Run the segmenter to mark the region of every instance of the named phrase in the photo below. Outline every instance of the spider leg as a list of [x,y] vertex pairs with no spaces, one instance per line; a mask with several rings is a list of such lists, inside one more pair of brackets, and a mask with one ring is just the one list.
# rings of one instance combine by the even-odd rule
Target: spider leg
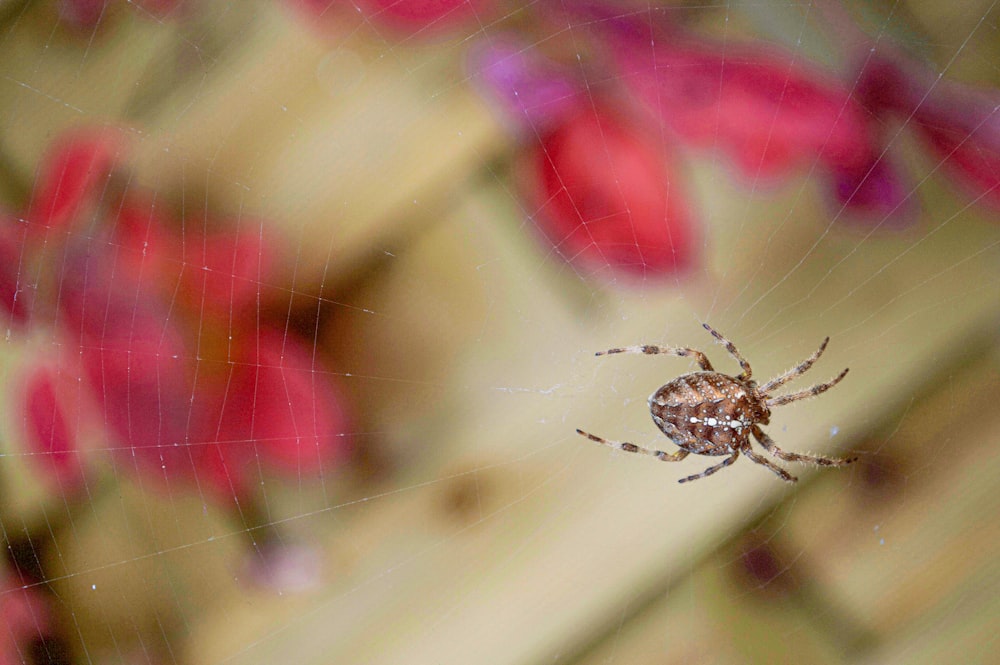
[[740,365],[742,369],[742,373],[738,378],[743,381],[752,377],[752,371],[749,362],[742,356],[733,343],[711,327],[706,323],[702,323],[703,327],[724,346],[730,354]]
[[596,356],[624,353],[654,355],[660,354],[681,357],[693,357],[703,371],[715,371],[707,357],[702,352],[692,349],[686,348],[664,347],[649,345],[636,345],[632,346],[615,348],[595,353]]
[[683,478],[678,481],[679,483],[683,483],[691,481],[711,475],[723,468],[732,464],[739,457],[739,450],[734,450],[731,456],[722,462],[707,469],[700,473]]
[[766,394],[796,378],[810,369],[823,353],[828,343],[830,338],[826,337],[818,349],[808,358],[797,366],[771,380],[759,387],[759,391]]
[[769,460],[759,455],[752,451],[748,443],[741,451],[750,459],[756,463],[761,465],[769,469],[781,478],[787,482],[795,483],[798,479],[776,465]]
[[752,430],[754,436],[766,450],[776,457],[786,461],[814,464],[820,466],[844,466],[854,462],[859,458],[856,457],[844,459],[829,458],[821,456],[806,455],[784,451],[777,446],[772,439],[757,426],[755,425]]
[[674,453],[667,453],[662,451],[644,448],[628,442],[622,442],[610,441],[583,431],[577,428],[576,432],[594,442],[627,452],[644,454],[652,456],[662,461],[672,462],[681,460],[690,454],[688,450],[681,449]]
[[841,374],[827,383],[816,385],[801,391],[777,397],[769,398],[765,401],[768,407],[775,407],[784,405],[798,400],[805,399],[821,394],[834,386],[842,380],[850,369],[845,369]]

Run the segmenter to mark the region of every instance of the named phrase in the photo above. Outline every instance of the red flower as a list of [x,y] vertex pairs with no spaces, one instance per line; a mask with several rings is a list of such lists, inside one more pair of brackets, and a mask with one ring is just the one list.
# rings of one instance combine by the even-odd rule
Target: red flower
[[259,222],[241,222],[238,228],[211,220],[187,224],[199,230],[180,235],[181,226],[153,193],[134,188],[120,193],[108,177],[123,146],[106,138],[111,133],[82,130],[60,139],[43,164],[30,218],[45,228],[72,230],[86,218],[87,233],[70,232],[50,237],[46,243],[17,243],[13,219],[0,240],[0,294],[11,319],[26,322],[20,297],[22,280],[18,266],[24,252],[48,284],[38,292],[56,294],[56,333],[77,342],[71,357],[80,361],[63,371],[44,364],[29,370],[23,402],[26,442],[63,485],[80,478],[78,427],[85,419],[81,405],[92,400],[102,412],[100,420],[118,442],[116,460],[144,476],[164,481],[197,479],[205,490],[229,501],[248,496],[254,486],[243,477],[248,467],[296,473],[319,472],[324,464],[340,461],[348,446],[344,435],[347,416],[331,376],[301,342],[260,320],[275,272],[278,243]]
[[646,133],[640,126],[602,108],[594,111],[587,108],[565,118],[563,122],[542,138],[541,144],[529,152],[524,160],[526,186],[529,198],[538,208],[534,216],[538,226],[549,238],[561,256],[599,269],[607,266],[614,275],[651,276],[670,274],[691,266],[695,249],[695,235],[684,189],[657,136]]
[[612,60],[618,63],[620,78],[682,142],[723,153],[746,179],[756,183],[780,180],[795,171],[814,171],[831,181],[830,191],[838,207],[836,218],[900,226],[912,220],[908,185],[882,143],[881,128],[842,83],[790,53],[757,45],[714,44],[697,41],[667,22],[643,22],[632,16],[606,18],[595,23]]

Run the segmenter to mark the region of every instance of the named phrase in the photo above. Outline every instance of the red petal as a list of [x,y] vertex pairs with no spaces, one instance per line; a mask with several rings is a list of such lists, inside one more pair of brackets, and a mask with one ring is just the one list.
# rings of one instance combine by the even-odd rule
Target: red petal
[[93,29],[103,17],[110,0],[61,0],[61,18],[78,28],[85,29]]
[[977,201],[1000,209],[1000,131],[997,127],[967,122],[944,109],[918,110],[916,124],[930,147],[945,164],[951,173],[959,179]]
[[676,39],[657,41],[652,55],[647,41],[645,48],[621,48],[617,51],[626,81],[678,136],[695,145],[719,149],[729,155],[746,177],[769,179],[785,175],[793,168],[811,165],[817,159],[839,169],[857,169],[872,160],[874,141],[864,110],[851,99],[846,89],[820,72],[795,62],[791,54],[758,48],[732,46],[711,48],[707,45],[679,44]]
[[173,297],[182,268],[180,244],[172,232],[173,225],[164,208],[164,204],[151,194],[140,190],[130,190],[123,199],[119,208],[115,226],[115,240],[119,246],[118,263],[120,273],[138,282],[141,291],[167,298]]
[[51,613],[40,587],[19,588],[23,585],[12,576],[0,574],[0,632],[0,661],[3,665],[26,662],[24,659],[32,640],[45,638],[51,634]]
[[351,17],[359,17],[364,23],[387,28],[403,35],[437,35],[444,31],[455,29],[480,30],[485,13],[496,0],[358,0],[351,2],[344,0],[290,0],[291,5],[310,18],[312,23],[320,22],[324,24],[320,29],[341,30],[356,27]]
[[477,14],[481,15],[489,3],[483,0],[363,0],[365,8],[363,12],[366,16],[396,29],[406,32],[415,32],[427,29],[435,31],[465,25],[479,29],[480,25],[476,18]]
[[28,444],[40,467],[52,474],[53,480],[65,490],[68,484],[76,484],[82,480],[82,475],[75,427],[78,422],[79,403],[70,403],[67,398],[74,393],[67,391],[56,392],[57,379],[47,369],[39,369],[29,378],[25,390],[24,413]]
[[530,193],[540,207],[535,221],[565,258],[580,260],[597,267],[609,266],[613,272],[638,275],[668,274],[692,265],[694,249],[694,230],[683,187],[664,154],[658,137],[648,135],[639,127],[603,110],[595,112],[587,109],[572,116],[542,140],[542,145],[529,154],[530,176],[538,180],[529,184]]
[[104,413],[105,422],[125,448],[128,462],[150,468],[159,476],[191,473],[187,428],[192,390],[188,376],[189,355],[168,309],[156,298],[141,290],[137,283],[114,272],[113,257],[96,250],[91,257],[69,257],[61,287],[61,309],[66,329],[78,337],[85,370]]
[[184,297],[196,310],[208,313],[222,313],[227,319],[236,310],[255,305],[262,287],[269,275],[277,253],[277,240],[264,232],[259,224],[243,223],[239,232],[230,231],[213,233],[208,235],[192,234],[185,238],[183,255],[184,267],[182,282]]
[[248,462],[258,459],[271,469],[286,473],[320,472],[324,466],[339,460],[348,452],[347,414],[328,373],[320,365],[314,366],[312,352],[297,340],[275,331],[262,331],[255,339],[245,340],[248,347],[244,361],[235,366],[228,386],[221,416],[211,416],[208,429],[218,422],[215,430],[230,477],[238,477]]
[[40,234],[50,228],[63,228],[69,226],[84,208],[101,197],[109,175],[124,148],[120,135],[115,130],[87,129],[68,132],[57,139],[43,160],[36,182],[33,200],[28,212],[29,227],[34,234]]
[[0,214],[0,322],[23,325],[27,322],[33,290],[26,285],[26,277],[24,263],[24,230],[15,228],[13,221]]

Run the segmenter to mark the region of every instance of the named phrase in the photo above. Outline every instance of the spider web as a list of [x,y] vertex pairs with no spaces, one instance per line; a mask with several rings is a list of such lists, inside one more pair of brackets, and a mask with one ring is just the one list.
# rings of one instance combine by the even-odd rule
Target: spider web
[[[425,25],[361,2],[37,2],[0,3],[1,195],[11,229],[35,234],[44,156],[63,131],[91,127],[115,133],[114,164],[80,220],[46,231],[14,253],[16,291],[32,296],[29,326],[10,323],[5,343],[0,473],[0,529],[7,552],[0,569],[0,663],[295,663],[988,662],[998,620],[996,414],[1000,236],[996,221],[998,9],[994,1],[953,8],[911,3],[462,3]],[[676,483],[722,459],[695,455],[673,465],[596,446],[574,430],[673,452],[650,421],[646,397],[669,379],[697,368],[685,358],[593,355],[636,343],[702,349],[720,372],[739,371],[701,322],[731,338],[763,383],[809,356],[828,335],[830,346],[810,372],[782,389],[792,393],[851,369],[843,384],[814,399],[775,409],[766,430],[783,450],[862,458],[844,470],[778,463],[801,479],[792,486],[746,459],[694,483]],[[121,321],[105,314],[83,343],[64,332],[64,312],[113,304],[131,246],[109,230],[108,192],[140,198],[165,222],[141,227],[137,280],[152,290],[128,290]],[[863,184],[838,185],[829,154],[857,99],[888,99],[883,114],[864,106],[874,147],[864,178],[884,175],[890,205],[863,207]],[[637,180],[613,154],[638,125],[645,133],[632,154],[667,156],[668,188],[655,202],[679,213],[670,248],[644,242]],[[624,199],[627,240],[604,241],[591,218],[585,242],[554,221],[571,169],[603,176],[596,195]],[[721,62],[711,106],[698,115],[662,90],[639,103],[645,71],[664,87],[675,83],[658,55],[668,48]],[[827,108],[811,150],[774,168],[803,70],[845,92]],[[59,452],[33,447],[24,394],[41,395],[41,413],[75,394],[67,429],[82,452],[64,469]],[[741,124],[724,90],[756,56],[781,83],[769,112]],[[643,121],[625,128],[599,121],[593,161],[573,162],[552,138],[565,120],[608,111]],[[903,62],[911,105],[893,107],[891,84],[872,93],[866,66]],[[216,231],[252,249],[212,264],[210,241]],[[124,375],[110,373],[123,331],[132,355]],[[696,137],[669,119],[685,111],[709,129]],[[141,324],[151,308],[162,313],[152,347]],[[262,375],[281,370],[280,392],[268,403]],[[303,442],[330,447],[321,462],[298,453]],[[91,356],[103,360],[100,382],[80,367]],[[208,429],[196,417],[204,401],[218,409]],[[152,447],[135,444],[144,427],[163,434]],[[191,341],[173,355],[165,329]],[[40,367],[52,389],[28,392]],[[156,245],[185,248],[155,264]],[[495,73],[514,61],[528,64],[507,79]],[[279,429],[292,403],[294,438]],[[754,125],[752,137],[732,138],[734,125]],[[139,380],[156,398],[139,409]],[[241,368],[255,371],[246,391],[235,377]],[[559,176],[553,190],[541,188],[547,167]],[[106,262],[116,270],[94,298]]]

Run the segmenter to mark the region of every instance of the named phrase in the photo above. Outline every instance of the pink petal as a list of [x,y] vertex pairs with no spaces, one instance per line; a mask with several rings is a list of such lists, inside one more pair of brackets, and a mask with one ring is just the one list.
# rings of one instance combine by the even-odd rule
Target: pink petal
[[64,229],[72,224],[79,214],[102,197],[110,174],[124,149],[124,143],[116,130],[87,128],[68,132],[56,139],[43,159],[36,180],[34,193],[27,217],[31,234],[38,235],[51,228]]
[[101,21],[110,4],[110,0],[60,0],[60,16],[65,21],[80,29],[92,29]]
[[186,448],[188,415],[192,389],[188,378],[190,355],[168,310],[158,300],[142,290],[137,283],[115,272],[109,246],[98,244],[91,257],[74,256],[68,257],[62,282],[60,303],[64,327],[78,339],[85,372],[104,414],[105,423],[118,438],[127,461],[143,469],[149,469],[159,476],[191,475],[190,455]]
[[887,156],[861,168],[838,170],[832,170],[833,194],[837,204],[841,209],[836,212],[840,221],[892,229],[897,229],[909,226],[916,222],[918,211],[911,197],[912,186]]
[[768,48],[735,44],[717,45],[664,37],[650,43],[649,30],[641,41],[631,32],[612,33],[611,47],[626,83],[681,139],[699,147],[721,150],[747,178],[768,180],[786,176],[794,169],[811,166],[816,160],[834,169],[858,169],[877,152],[867,116],[842,85],[788,53]]
[[349,451],[347,412],[328,372],[320,365],[314,365],[312,351],[296,339],[276,331],[262,330],[256,338],[241,340],[244,347],[243,359],[235,365],[220,410],[208,410],[203,431],[215,431],[219,447],[210,454],[216,482],[225,486],[242,483],[244,470],[251,461],[258,460],[265,468],[286,474],[319,473],[328,465],[339,462]]
[[115,239],[122,249],[124,258],[137,263],[143,263],[150,259],[170,259],[180,262],[178,243],[174,239],[174,226],[165,209],[166,204],[150,192],[134,188],[126,192],[119,206],[115,223]]
[[529,152],[524,162],[528,196],[539,207],[535,221],[563,257],[597,268],[609,267],[614,275],[651,276],[672,274],[693,265],[695,250],[695,230],[684,188],[665,154],[659,137],[648,133],[640,126],[602,108],[595,112],[584,108],[542,139],[541,145]]
[[137,289],[148,297],[158,297],[166,300],[173,299],[183,269],[181,244],[173,232],[174,225],[164,209],[165,204],[150,193],[140,190],[130,189],[124,196],[118,209],[114,229],[113,242],[117,244],[116,271],[119,278],[134,281]]
[[333,27],[342,31],[348,24],[353,29],[357,27],[351,19],[358,16],[366,24],[373,25],[380,29],[386,28],[402,36],[435,36],[450,30],[460,30],[473,31],[481,29],[481,22],[488,20],[486,14],[496,0],[288,0],[289,5],[314,23],[322,23],[321,29]]
[[481,21],[493,0],[358,0],[365,17],[404,33],[431,32],[435,33],[445,30],[462,28],[474,31],[481,29]]
[[21,326],[27,324],[34,289],[27,284],[28,280],[26,272],[24,249],[25,230],[16,227],[13,219],[0,214],[0,326],[14,325]]
[[239,231],[224,231],[204,235],[193,233],[185,237],[183,254],[184,268],[182,280],[182,297],[197,311],[220,314],[228,318],[235,312],[255,305],[259,300],[261,288],[266,283],[278,252],[278,240],[263,230],[259,223],[243,223]]
[[24,389],[24,413],[26,442],[38,467],[45,470],[45,476],[51,479],[53,485],[69,492],[82,482],[83,476],[76,431],[80,416],[77,387],[71,377],[62,378],[49,368],[40,368],[29,377]]
[[43,639],[51,635],[52,627],[51,613],[40,587],[19,588],[23,585],[12,576],[0,573],[0,664],[4,665],[25,662],[24,657],[31,642],[36,639]]

